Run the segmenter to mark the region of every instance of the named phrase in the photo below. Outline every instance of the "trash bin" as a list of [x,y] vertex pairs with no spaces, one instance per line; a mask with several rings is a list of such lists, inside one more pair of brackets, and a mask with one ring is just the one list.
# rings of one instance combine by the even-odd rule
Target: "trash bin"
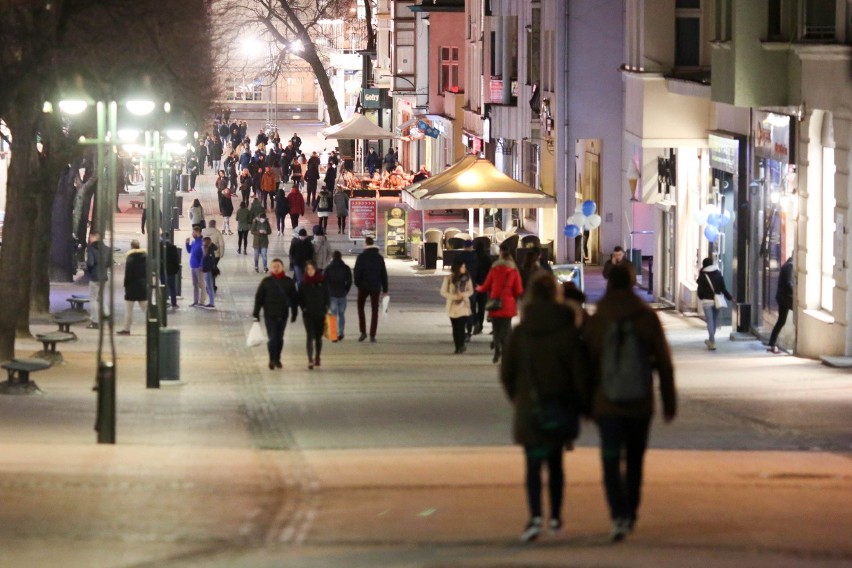
[[176,195],[175,198],[175,208],[177,208],[181,217],[183,217],[183,196],[181,195]]
[[180,330],[173,328],[162,328],[159,332],[159,369],[160,381],[180,381]]
[[736,306],[737,320],[736,331],[742,333],[747,333],[750,331],[751,311],[751,305],[747,303],[737,303]]
[[438,251],[438,243],[432,242],[423,243],[424,251],[424,267],[427,269],[436,269],[437,265]]
[[187,192],[190,188],[189,184],[190,182],[190,178],[189,174],[180,174],[180,181],[179,190],[182,192]]

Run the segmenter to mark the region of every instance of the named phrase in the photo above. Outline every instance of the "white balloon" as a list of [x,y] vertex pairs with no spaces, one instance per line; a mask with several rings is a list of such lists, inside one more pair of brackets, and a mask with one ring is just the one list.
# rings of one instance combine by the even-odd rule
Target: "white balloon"
[[586,220],[586,218],[581,212],[577,212],[570,216],[567,221],[567,224],[572,224],[577,226],[582,227]]
[[590,231],[599,227],[602,221],[601,216],[597,214],[593,214],[587,218],[587,224]]

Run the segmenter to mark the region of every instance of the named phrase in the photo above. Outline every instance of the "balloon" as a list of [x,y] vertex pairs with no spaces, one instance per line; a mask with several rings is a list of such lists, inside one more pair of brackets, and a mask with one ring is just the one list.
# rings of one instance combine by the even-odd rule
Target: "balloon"
[[704,230],[704,234],[708,241],[714,244],[718,238],[719,234],[718,230],[715,226],[711,225],[707,225]]
[[707,215],[703,210],[697,210],[692,213],[692,218],[695,223],[700,226],[707,224]]
[[593,215],[596,211],[596,203],[592,200],[587,200],[582,203],[582,207],[581,209],[583,214],[587,217]]
[[719,227],[721,223],[721,215],[716,213],[712,213],[708,215],[706,224],[709,226]]
[[584,225],[584,229],[591,230],[595,229],[600,226],[602,221],[601,216],[596,214],[591,214],[593,215],[588,216]]
[[731,211],[725,210],[721,213],[719,227],[723,227],[727,225],[732,219],[732,216],[730,212]]
[[581,213],[577,212],[570,216],[567,220],[567,224],[571,225],[575,225],[581,228],[585,221],[585,216]]
[[581,232],[580,228],[576,225],[572,224],[567,224],[564,229],[564,235],[569,238],[574,238],[578,236]]

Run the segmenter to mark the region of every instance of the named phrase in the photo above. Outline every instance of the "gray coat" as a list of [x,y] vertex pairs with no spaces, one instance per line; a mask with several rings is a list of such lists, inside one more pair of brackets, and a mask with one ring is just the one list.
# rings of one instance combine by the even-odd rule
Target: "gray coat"
[[337,190],[333,196],[333,201],[335,214],[340,217],[349,216],[349,196],[344,190]]

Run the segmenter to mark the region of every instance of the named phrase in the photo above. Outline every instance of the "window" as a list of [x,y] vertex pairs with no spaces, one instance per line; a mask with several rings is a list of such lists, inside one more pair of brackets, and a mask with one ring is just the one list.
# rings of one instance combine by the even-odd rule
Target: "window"
[[675,41],[675,67],[698,67],[701,63],[701,17],[700,0],[678,0],[676,4]]
[[804,12],[804,28],[803,39],[820,40],[832,40],[835,36],[835,0],[805,0],[803,4]]
[[768,38],[773,39],[780,38],[782,30],[781,27],[781,0],[768,0]]
[[441,71],[439,89],[439,94],[448,91],[458,92],[459,86],[459,47],[441,47],[440,54]]

